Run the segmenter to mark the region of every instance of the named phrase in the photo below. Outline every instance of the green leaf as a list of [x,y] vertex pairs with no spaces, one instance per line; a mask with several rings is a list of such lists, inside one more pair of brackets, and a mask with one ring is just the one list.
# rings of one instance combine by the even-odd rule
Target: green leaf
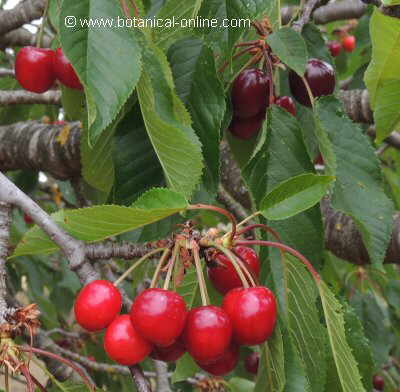
[[177,96],[174,90],[171,71],[164,55],[159,49],[149,42],[144,52],[145,69],[137,88],[138,96],[144,120],[149,137],[163,169],[168,186],[188,197],[192,194],[200,179],[203,166],[201,150],[198,140],[193,130],[190,126],[191,121],[190,117],[182,103]]
[[199,288],[199,284],[197,276],[196,268],[193,267],[186,270],[184,278],[182,282],[176,290],[184,299],[189,310],[190,309],[196,306],[201,306],[201,301]]
[[254,391],[255,383],[252,381],[243,378],[237,377],[232,377],[228,382],[229,387],[232,392],[252,392]]
[[371,105],[374,111],[374,117],[377,130],[377,143],[382,142],[393,130],[400,122],[400,99],[399,101],[400,77],[399,73],[400,65],[400,53],[398,49],[400,45],[400,20],[392,17],[386,16],[376,9],[370,21],[370,32],[372,43],[372,58],[369,66],[365,74],[365,80],[369,93]]
[[171,380],[172,383],[176,383],[180,381],[183,381],[190,377],[193,377],[196,373],[200,371],[198,366],[190,355],[186,353],[176,362],[176,366],[175,370],[172,375]]
[[192,117],[193,127],[203,146],[203,153],[205,162],[204,183],[209,192],[217,192],[219,181],[219,154],[220,130],[226,107],[224,88],[217,74],[213,52],[198,39],[191,39],[180,40],[169,49],[169,57],[178,95],[187,106]]
[[124,104],[132,93],[139,79],[141,71],[141,62],[140,49],[132,29],[103,27],[89,28],[80,22],[89,19],[114,18],[123,17],[119,2],[106,0],[84,0],[76,2],[75,0],[63,0],[60,20],[70,16],[76,17],[77,23],[76,27],[67,27],[65,23],[61,23],[60,38],[63,50],[66,55],[73,65],[85,87],[87,101],[88,115],[89,138],[90,142],[94,142],[116,117]]
[[[62,210],[52,214],[53,220],[62,227],[75,238],[90,242],[100,241],[113,236],[130,231],[160,220],[186,209],[188,203],[181,194],[165,189],[154,189],[147,192],[130,207],[119,206],[115,205],[104,205],[81,209],[71,210]],[[55,245],[42,230],[35,226],[27,232],[14,251],[13,257],[29,254],[35,254],[50,253],[55,251],[59,248]]]
[[326,151],[325,158],[330,174],[337,176],[332,198],[332,207],[351,216],[359,229],[372,261],[376,265],[380,265],[383,261],[391,237],[394,208],[392,201],[388,199],[383,189],[383,184],[379,161],[366,135],[362,134],[361,129],[343,114],[340,103],[334,97],[323,97],[317,101],[316,110],[317,126],[316,130],[321,150]]
[[351,349],[346,339],[344,316],[342,307],[328,287],[323,281],[319,281],[318,286],[320,295],[329,337],[330,345],[335,363],[340,382],[344,392],[366,392],[362,384],[359,370]]
[[322,176],[311,174],[302,174],[285,181],[281,183],[268,193],[264,198],[260,206],[262,213],[267,219],[276,220],[286,219],[306,210],[312,207],[319,202],[326,193],[331,184],[334,180],[334,177],[328,176]]
[[265,392],[266,390],[270,392],[282,392],[284,388],[285,384],[284,353],[284,348],[281,330],[278,324],[277,325],[271,338],[265,343],[260,346],[261,353],[255,387],[254,388],[254,392]]
[[268,36],[266,40],[272,49],[274,54],[278,56],[280,60],[299,75],[304,75],[308,58],[308,54],[306,44],[301,35],[289,27],[284,27]]
[[316,25],[309,23],[303,27],[302,34],[304,40],[306,44],[309,58],[317,58],[328,62],[334,65],[328,48],[326,42],[320,29]]

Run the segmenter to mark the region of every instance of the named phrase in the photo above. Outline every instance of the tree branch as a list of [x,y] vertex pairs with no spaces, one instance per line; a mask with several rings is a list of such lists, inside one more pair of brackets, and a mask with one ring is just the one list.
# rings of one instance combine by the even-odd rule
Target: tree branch
[[15,7],[13,9],[9,10],[0,11],[0,35],[2,35],[20,27],[27,23],[40,18],[43,13],[45,4],[45,0],[27,0],[20,3]]
[[354,122],[372,124],[373,122],[373,113],[370,106],[369,95],[367,90],[339,90],[339,97],[343,104],[344,109],[346,113]]
[[170,392],[172,391],[170,386],[169,379],[168,371],[168,367],[167,363],[161,361],[155,360],[153,360],[154,367],[156,374],[156,381],[157,385],[156,392]]
[[0,78],[7,77],[15,77],[15,75],[14,70],[5,68],[0,68]]
[[360,0],[348,0],[344,1],[340,1],[328,4],[315,10],[313,16],[314,23],[319,24],[326,24],[333,21],[351,19],[355,19],[359,18],[364,15],[367,9],[367,5]]
[[[36,46],[36,36],[24,28],[22,27],[15,30],[13,30],[6,34],[0,36],[0,49],[3,50],[9,47],[13,47]],[[43,35],[42,47],[46,48],[50,47],[52,39],[47,35]]]
[[0,324],[4,323],[6,322],[5,317],[8,312],[8,308],[6,300],[7,292],[7,286],[6,279],[7,275],[6,270],[6,264],[7,258],[9,254],[10,236],[11,216],[11,206],[6,203],[0,202]]
[[6,91],[2,90],[4,91],[0,91],[0,106],[5,106],[21,104],[34,104],[57,105],[61,105],[61,92],[57,90],[50,90],[44,93],[40,94],[35,93],[23,90],[18,90]]
[[311,18],[313,12],[320,2],[320,0],[307,0],[304,6],[302,14],[298,21],[294,22],[292,28],[293,26],[293,29],[299,32],[301,32],[303,28],[303,26],[309,22]]
[[137,365],[129,367],[129,368],[131,375],[136,385],[138,392],[151,392],[151,388],[143,373],[142,369]]
[[131,260],[135,258],[141,257],[148,253],[152,248],[152,246],[147,244],[143,245],[134,244],[126,242],[117,243],[110,241],[98,243],[90,244],[86,245],[86,257],[91,260],[107,259],[116,258],[128,260]]

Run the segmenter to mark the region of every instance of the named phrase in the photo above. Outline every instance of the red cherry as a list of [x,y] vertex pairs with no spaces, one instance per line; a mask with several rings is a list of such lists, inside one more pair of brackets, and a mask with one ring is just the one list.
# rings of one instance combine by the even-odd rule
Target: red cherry
[[185,345],[184,344],[181,340],[177,340],[175,343],[168,347],[155,347],[150,355],[152,358],[158,360],[166,362],[174,362],[178,360],[186,351]]
[[147,340],[159,346],[167,347],[173,344],[181,334],[184,327],[187,314],[186,305],[182,297],[176,293],[171,291],[155,288],[151,288],[143,291],[135,300],[132,306],[130,314],[133,325]]
[[275,104],[281,107],[287,111],[294,116],[296,116],[296,109],[295,104],[292,98],[288,96],[283,96],[276,99]]
[[29,91],[37,93],[43,93],[50,89],[54,83],[56,79],[53,66],[54,58],[54,50],[31,47],[23,47],[18,53],[16,57],[15,68],[15,74],[18,81],[23,88]]
[[74,307],[76,322],[88,331],[98,331],[107,327],[117,316],[121,310],[122,302],[122,298],[119,291],[111,282],[104,280],[95,280],[84,287],[77,296]]
[[270,81],[267,75],[262,71],[258,69],[247,69],[242,71],[234,81],[231,94],[234,113],[234,116],[242,119],[254,117],[265,111],[268,105],[268,101],[270,85]]
[[230,345],[232,334],[232,326],[228,316],[224,310],[217,306],[209,305],[192,309],[188,314],[186,324],[183,335],[184,340],[187,350],[195,360],[204,364],[215,361],[221,357]]
[[66,123],[67,122],[58,120],[51,123],[54,125],[66,125]]
[[245,367],[248,372],[253,374],[257,374],[259,365],[260,354],[257,352],[252,352],[252,353],[248,355],[245,359]]
[[238,138],[243,140],[247,140],[251,138],[260,131],[262,125],[265,118],[265,112],[259,114],[254,117],[243,119],[237,117],[233,117],[229,127],[229,131]]
[[373,379],[373,383],[374,389],[379,390],[377,391],[382,391],[384,390],[385,382],[383,377],[379,375],[374,375]]
[[313,165],[323,165],[325,164],[324,161],[323,157],[321,153],[319,153],[319,155],[315,158],[313,163],[315,164]]
[[[208,276],[214,286],[221,294],[225,294],[230,290],[237,287],[242,287],[242,283],[231,261],[222,253],[216,253],[215,260],[218,266],[208,267]],[[254,275],[255,277],[259,278],[260,268],[260,261],[255,251],[248,247],[238,246],[234,248],[235,255],[238,255]]]
[[136,331],[131,322],[129,315],[121,315],[116,318],[109,326],[106,331],[104,338],[104,348],[107,354],[111,359],[120,364],[130,366],[140,362],[149,355],[152,349],[151,343],[146,340]]
[[347,52],[353,52],[356,47],[356,40],[355,36],[351,35],[346,35],[342,40],[342,45],[343,49]]
[[75,71],[70,62],[64,54],[61,48],[59,48],[55,51],[54,64],[54,71],[57,78],[62,84],[72,89],[76,89],[80,90],[84,89]]
[[330,52],[332,56],[333,57],[337,57],[340,53],[342,48],[341,44],[337,41],[329,41],[327,45]]
[[23,218],[26,224],[29,225],[33,224],[34,222],[30,215],[29,215],[25,213],[24,212]]
[[232,371],[236,366],[239,360],[239,350],[238,346],[232,345],[227,350],[218,360],[212,363],[202,364],[201,362],[197,362],[200,368],[211,374],[215,376],[222,376]]
[[228,315],[232,323],[233,331],[233,338],[236,343],[242,345],[255,345],[260,344],[267,340],[273,332],[277,316],[277,309],[275,297],[268,288],[259,286],[260,287],[242,288],[237,288],[232,290],[224,296],[222,307]]
[[[307,64],[305,75],[304,75],[309,85],[314,97],[318,97],[333,94],[335,87],[335,72],[333,68],[330,64],[318,59],[310,59]],[[306,88],[300,76],[297,75],[294,71],[290,71],[289,76],[289,83],[292,94],[300,104],[311,107],[310,99]]]
[[88,356],[87,359],[93,362],[96,362],[96,360],[94,356]]

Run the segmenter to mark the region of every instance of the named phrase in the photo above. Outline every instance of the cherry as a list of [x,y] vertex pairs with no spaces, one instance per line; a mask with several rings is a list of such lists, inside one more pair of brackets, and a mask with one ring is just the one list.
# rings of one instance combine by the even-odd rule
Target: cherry
[[259,114],[254,117],[243,119],[237,117],[233,117],[229,127],[229,131],[238,138],[243,140],[247,140],[251,138],[260,131],[262,125],[265,118],[265,112]]
[[255,345],[260,344],[267,340],[273,332],[277,316],[277,309],[275,297],[271,291],[265,287],[260,286],[248,288],[237,288],[230,291],[223,299],[222,307],[228,315],[232,323],[233,331],[233,339],[237,344],[244,345]]
[[64,54],[61,48],[59,48],[55,51],[54,62],[54,71],[57,78],[62,84],[72,89],[82,90],[83,88],[77,75],[70,62]]
[[54,83],[56,79],[53,66],[54,58],[54,50],[38,48],[28,46],[20,49],[16,57],[15,68],[15,74],[18,81],[23,88],[29,91],[37,93],[43,93],[50,89]]
[[294,116],[296,116],[296,109],[295,104],[292,98],[288,96],[281,96],[283,97],[278,97],[275,102],[275,104],[281,107],[290,113]]
[[230,319],[224,310],[216,306],[210,305],[208,306],[203,306],[192,309],[188,314],[186,325],[184,330],[183,337],[187,350],[195,360],[203,364],[210,363],[219,359],[224,353],[230,345],[232,334],[232,327]]
[[351,35],[348,35],[342,38],[342,45],[343,49],[347,52],[353,52],[356,47],[356,40],[355,36]]
[[140,362],[149,355],[152,349],[151,343],[146,340],[136,331],[131,322],[129,315],[120,315],[108,326],[104,338],[104,348],[107,354],[111,359],[120,364],[130,366]]
[[132,306],[130,314],[133,325],[147,340],[159,346],[167,347],[173,344],[181,334],[184,327],[187,314],[186,305],[182,297],[176,293],[171,291],[155,288],[151,288],[143,291],[135,300]]
[[377,391],[382,391],[384,390],[385,382],[383,377],[379,375],[374,375],[373,379],[373,383],[374,389],[379,390]]
[[341,44],[337,41],[329,41],[327,45],[330,52],[332,56],[333,57],[337,57],[340,53],[342,48]]
[[122,298],[119,291],[111,282],[104,280],[95,280],[84,287],[77,296],[74,307],[75,317],[79,325],[89,331],[98,331],[107,327],[117,316],[121,310],[122,302]]
[[253,374],[257,374],[259,365],[260,354],[257,352],[252,352],[252,353],[248,355],[245,359],[245,367],[248,372]]
[[270,85],[270,81],[267,75],[262,70],[252,68],[254,69],[247,69],[241,72],[234,81],[231,94],[234,113],[234,116],[242,119],[247,118],[255,117],[266,109],[268,105],[268,101]]
[[[330,64],[318,59],[310,59],[307,64],[305,75],[304,75],[310,87],[312,93],[314,97],[318,97],[333,94],[335,87],[335,72],[333,68]],[[292,94],[300,104],[311,107],[311,104],[307,89],[302,80],[294,71],[290,71],[289,76],[289,83]]]
[[215,362],[209,363],[204,364],[200,362],[197,362],[200,368],[211,374],[215,376],[222,376],[232,371],[236,366],[239,360],[239,350],[238,346],[231,345],[221,357]]
[[324,159],[321,153],[319,153],[319,155],[315,158],[313,163],[315,164],[313,165],[324,165]]
[[[242,287],[242,283],[232,263],[227,256],[222,253],[216,253],[215,259],[217,266],[208,267],[208,276],[214,286],[221,294],[225,294],[230,290],[237,287]],[[255,251],[249,247],[239,246],[234,247],[234,253],[241,258],[241,259],[253,274],[258,278],[260,271],[260,261]]]
[[23,218],[26,224],[29,225],[33,224],[34,222],[30,215],[29,215],[25,213],[24,212]]
[[158,360],[166,362],[174,362],[178,360],[186,351],[185,345],[184,345],[183,341],[179,340],[178,339],[175,343],[168,347],[155,347],[150,355],[152,358]]

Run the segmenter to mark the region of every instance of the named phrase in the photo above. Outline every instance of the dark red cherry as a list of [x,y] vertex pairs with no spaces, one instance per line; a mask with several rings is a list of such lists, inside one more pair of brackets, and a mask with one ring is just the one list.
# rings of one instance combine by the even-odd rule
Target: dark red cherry
[[294,116],[296,116],[296,109],[295,104],[292,98],[288,96],[281,96],[276,99],[275,104],[281,107],[287,111]]
[[146,340],[136,331],[131,322],[129,315],[121,315],[112,322],[107,329],[104,338],[104,349],[109,357],[116,362],[122,365],[130,366],[140,362],[150,354],[152,347],[151,343]]
[[237,117],[233,117],[229,127],[229,131],[236,137],[243,140],[247,140],[251,138],[259,132],[262,126],[263,122],[265,118],[265,114],[264,112],[254,117],[243,119]]
[[237,288],[230,291],[224,296],[222,307],[228,315],[232,323],[233,331],[233,339],[237,344],[244,345],[257,345],[266,341],[271,335],[274,329],[277,317],[277,308],[274,294],[266,287],[259,286],[248,288]]
[[184,343],[179,338],[175,343],[170,346],[166,347],[161,347],[155,346],[150,356],[154,359],[166,362],[174,362],[178,360],[186,351]]
[[252,352],[252,353],[248,355],[245,359],[245,367],[248,372],[252,374],[257,374],[259,365],[260,354],[257,352]]
[[[215,257],[215,266],[208,267],[208,276],[214,286],[221,294],[225,294],[230,290],[237,287],[242,287],[242,283],[231,261],[222,253],[217,253]],[[258,278],[260,271],[260,261],[255,251],[249,247],[241,246],[236,246],[233,250],[236,255],[244,262],[254,276]]]
[[70,62],[64,54],[61,48],[59,48],[55,51],[54,62],[54,71],[57,79],[64,85],[70,88],[75,89],[82,90],[83,87],[75,71]]
[[56,79],[53,66],[54,58],[54,50],[38,48],[28,46],[20,49],[16,56],[15,69],[15,76],[21,86],[26,90],[37,93],[43,93],[50,89],[54,83]]
[[268,105],[269,99],[270,81],[267,75],[262,71],[258,69],[246,69],[240,73],[233,83],[232,91],[231,93],[234,116],[241,119],[254,117],[265,111]]
[[84,287],[77,296],[74,307],[76,322],[88,331],[99,331],[107,327],[117,316],[121,310],[122,302],[122,298],[119,291],[111,282],[104,280],[95,280]]
[[230,319],[224,310],[217,306],[209,305],[192,309],[188,314],[183,335],[184,342],[187,350],[195,360],[204,364],[215,361],[223,355],[230,345],[232,334],[232,327]]
[[315,164],[313,165],[324,165],[324,161],[323,157],[321,153],[319,153],[319,155],[315,158],[313,163]]
[[356,47],[356,38],[352,35],[348,35],[342,38],[342,45],[343,49],[347,52],[353,52]]
[[379,391],[384,391],[385,383],[384,379],[382,376],[378,375],[374,375],[373,379],[373,383],[374,389],[378,390]]
[[342,45],[337,41],[329,41],[327,45],[330,52],[332,56],[332,57],[336,57],[340,54],[342,47]]
[[34,222],[30,215],[29,215],[25,213],[24,212],[23,218],[26,224],[29,225],[33,224]]
[[143,291],[135,300],[132,306],[130,314],[133,325],[146,339],[158,346],[167,347],[173,344],[181,334],[184,327],[187,314],[186,305],[182,297],[176,293],[171,291],[155,288],[151,288]]
[[[315,98],[318,97],[332,94],[335,89],[335,72],[332,66],[328,63],[318,59],[310,59],[307,64],[305,75],[304,75],[310,87],[312,93]],[[307,89],[302,80],[294,71],[290,71],[289,76],[289,83],[292,94],[300,104],[311,107],[311,104]]]
[[215,376],[222,376],[227,374],[231,372],[236,366],[239,360],[239,350],[238,346],[231,345],[221,357],[216,361],[212,363],[202,364],[201,362],[197,362],[200,368],[211,374]]

